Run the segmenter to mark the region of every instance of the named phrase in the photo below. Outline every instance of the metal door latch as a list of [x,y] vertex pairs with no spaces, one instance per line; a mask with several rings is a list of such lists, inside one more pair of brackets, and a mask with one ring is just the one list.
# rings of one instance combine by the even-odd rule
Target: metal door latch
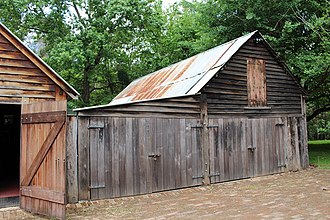
[[151,154],[147,156],[150,157],[154,159],[154,160],[158,160],[156,159],[162,155],[159,154]]
[[248,148],[246,148],[252,152],[255,152],[253,151],[257,148],[256,147],[248,146]]

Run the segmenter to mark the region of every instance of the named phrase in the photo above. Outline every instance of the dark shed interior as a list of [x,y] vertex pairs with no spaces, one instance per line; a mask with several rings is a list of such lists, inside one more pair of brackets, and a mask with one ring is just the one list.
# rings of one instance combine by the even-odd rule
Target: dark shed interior
[[0,145],[1,149],[0,160],[0,198],[14,197],[19,195],[19,171],[20,149],[20,105],[14,105],[0,104]]

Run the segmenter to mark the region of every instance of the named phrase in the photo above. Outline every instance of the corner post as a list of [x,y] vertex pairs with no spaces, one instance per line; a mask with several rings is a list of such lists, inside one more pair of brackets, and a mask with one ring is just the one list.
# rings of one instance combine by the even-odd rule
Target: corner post
[[210,163],[209,165],[210,157],[209,142],[208,123],[208,112],[207,95],[204,93],[202,93],[200,99],[200,107],[201,111],[200,115],[202,126],[202,157],[203,177],[203,185],[209,185],[210,183],[210,176],[209,178],[210,170]]

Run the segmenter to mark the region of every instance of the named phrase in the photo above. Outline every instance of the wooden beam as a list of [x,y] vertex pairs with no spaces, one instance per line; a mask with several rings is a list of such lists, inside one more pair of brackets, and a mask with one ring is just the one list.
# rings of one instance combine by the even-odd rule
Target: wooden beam
[[65,121],[57,121],[52,128],[49,133],[49,134],[44,142],[41,147],[37,155],[34,159],[23,180],[21,183],[21,186],[28,186],[32,180],[34,176],[38,170],[40,166],[47,154],[55,140],[62,128],[65,123]]
[[57,203],[61,204],[65,204],[65,199],[64,192],[55,191],[53,190],[49,190],[34,186],[22,186],[21,189],[21,195],[24,196],[35,198],[43,200]]
[[65,121],[66,119],[66,112],[64,111],[59,111],[55,112],[50,112],[36,113],[22,114],[21,118],[22,124],[27,124],[44,123],[50,123],[60,121]]

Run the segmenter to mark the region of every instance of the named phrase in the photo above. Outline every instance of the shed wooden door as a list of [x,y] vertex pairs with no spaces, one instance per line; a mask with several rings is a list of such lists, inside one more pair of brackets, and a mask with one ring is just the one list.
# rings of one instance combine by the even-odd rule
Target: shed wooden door
[[209,134],[210,156],[210,173],[211,183],[221,182],[231,180],[264,175],[276,173],[284,171],[285,163],[285,125],[281,118],[273,118],[251,119],[242,118],[240,119],[210,119],[208,132]]
[[283,172],[284,167],[286,166],[285,161],[285,128],[285,124],[281,118],[265,118],[261,119],[247,119],[247,137],[246,141],[248,150],[249,166],[249,176],[258,176]]
[[20,186],[21,193],[20,202],[20,207],[27,211],[53,217],[61,218],[65,218],[65,168],[66,160],[65,149],[66,127],[66,100],[62,101],[54,101],[29,104],[23,104],[21,113],[21,151]]
[[203,180],[201,140],[201,127],[197,119],[156,119],[155,125],[153,128],[155,132],[155,136],[151,138],[151,142],[148,158],[149,156],[149,166],[152,173],[152,191],[154,192],[191,186],[201,185]]
[[211,183],[214,183],[232,180],[244,178],[249,176],[248,171],[248,151],[246,147],[246,121],[238,119],[209,119],[209,128],[208,128],[210,148],[210,179]]
[[91,169],[90,178],[90,191],[91,195],[90,196],[91,200],[100,199],[106,198],[106,192],[105,175],[106,171],[105,166],[105,157],[104,134],[104,122],[101,118],[96,118],[90,121],[90,123],[88,127],[89,131],[89,135],[90,157],[90,171]]

